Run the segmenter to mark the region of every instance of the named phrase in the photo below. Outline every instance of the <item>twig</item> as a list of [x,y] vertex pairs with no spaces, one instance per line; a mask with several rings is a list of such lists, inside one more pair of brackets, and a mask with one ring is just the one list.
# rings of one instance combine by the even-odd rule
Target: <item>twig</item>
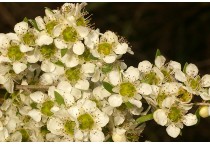
[[194,105],[201,106],[210,106],[210,103],[194,103]]
[[[50,86],[38,85],[16,85],[15,88],[15,90],[48,90]],[[6,89],[1,85],[0,85],[0,89]]]

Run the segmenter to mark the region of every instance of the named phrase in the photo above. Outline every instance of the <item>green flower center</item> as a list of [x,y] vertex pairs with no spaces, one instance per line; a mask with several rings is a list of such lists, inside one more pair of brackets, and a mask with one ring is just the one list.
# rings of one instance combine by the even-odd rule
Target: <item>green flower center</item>
[[91,129],[92,128],[94,124],[94,120],[92,119],[91,115],[90,115],[86,113],[81,115],[77,118],[79,123],[79,128],[83,130],[87,129]]
[[110,54],[112,49],[112,45],[108,43],[105,42],[98,45],[98,52],[101,54],[105,55],[109,55]]
[[156,73],[152,72],[151,72],[147,74],[143,77],[143,78],[141,82],[144,83],[150,84],[150,85],[154,84],[158,84],[159,80],[156,76]]
[[195,77],[197,78],[191,78],[188,80],[190,87],[194,90],[198,90],[200,87],[200,77]]
[[49,34],[51,34],[54,28],[57,24],[57,22],[56,21],[52,21],[47,24],[46,25],[46,29]]
[[53,101],[46,101],[48,102],[44,102],[42,105],[41,111],[44,115],[48,116],[52,116],[53,114],[54,113],[50,111],[51,109],[54,105]]
[[19,46],[12,46],[8,48],[8,53],[7,54],[10,60],[15,61],[19,61],[24,55],[20,50]]
[[23,36],[23,40],[25,44],[30,46],[35,44],[35,35],[34,37],[33,33],[27,33]]
[[77,40],[78,36],[77,32],[76,31],[73,27],[68,27],[63,31],[62,35],[63,33],[63,39],[68,42],[75,42]]
[[76,24],[78,26],[86,26],[87,24],[87,23],[84,18],[85,17],[79,17],[81,18],[77,19]]
[[183,89],[180,89],[178,93],[179,95],[177,97],[180,101],[185,102],[189,102],[192,98],[192,94],[187,91]]
[[125,97],[133,97],[136,91],[136,89],[134,85],[128,82],[126,83],[124,83],[120,84],[120,94]]
[[159,94],[157,97],[157,102],[160,107],[162,106],[162,104],[163,100],[167,97],[166,96],[165,94]]
[[67,70],[66,71],[65,73],[68,80],[73,83],[77,82],[80,78],[81,72],[80,71],[80,67],[78,66],[79,67],[74,67]]
[[64,129],[66,133],[70,135],[74,135],[74,129],[76,125],[77,124],[73,121],[66,121],[66,123],[64,125]]
[[40,51],[43,56],[43,57],[48,58],[50,58],[55,54],[56,48],[53,44],[49,45],[43,45],[40,50]]
[[170,111],[168,115],[168,118],[173,122],[177,122],[181,119],[182,115],[182,114],[181,110],[175,107],[171,107]]
[[20,129],[19,131],[22,135],[22,141],[24,142],[28,142],[29,140],[29,136],[28,132],[24,129]]

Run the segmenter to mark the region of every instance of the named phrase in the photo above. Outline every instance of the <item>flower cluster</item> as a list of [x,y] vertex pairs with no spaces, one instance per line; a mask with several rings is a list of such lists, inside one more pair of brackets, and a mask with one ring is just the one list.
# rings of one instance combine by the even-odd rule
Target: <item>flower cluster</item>
[[195,103],[193,102],[195,96],[201,96],[202,103],[207,103],[210,99],[210,75],[199,76],[197,67],[193,64],[186,64],[182,70],[181,64],[175,61],[165,63],[166,59],[158,52],[155,59],[155,63],[153,64],[146,60],[139,63],[137,68],[132,66],[128,67],[124,62],[119,59],[126,53],[134,54],[124,38],[111,31],[107,31],[103,34],[97,29],[92,28],[86,12],[84,9],[86,3],[77,4],[65,3],[60,9],[53,10],[46,8],[44,17],[37,16],[34,21],[26,18],[21,22],[17,23],[14,28],[14,33],[0,34],[0,83],[7,91],[4,101],[0,108],[0,141],[89,141],[93,142],[100,141],[138,141],[140,135],[144,129],[146,121],[153,119],[158,124],[162,126],[166,126],[166,131],[171,137],[175,138],[180,134],[182,127],[195,125],[198,121],[198,117],[208,117],[210,111],[209,107],[204,105],[199,108],[197,116],[191,110]]

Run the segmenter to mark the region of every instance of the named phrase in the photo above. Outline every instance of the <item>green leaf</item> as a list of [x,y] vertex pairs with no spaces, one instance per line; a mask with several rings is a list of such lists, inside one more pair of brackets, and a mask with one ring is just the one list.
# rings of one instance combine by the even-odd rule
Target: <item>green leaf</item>
[[109,72],[113,69],[113,65],[111,64],[106,64],[102,66],[102,72],[104,73],[108,73]]
[[26,17],[22,20],[27,23],[28,23],[28,18]]
[[113,87],[110,83],[103,81],[102,83],[104,88],[109,92],[111,93],[115,93],[112,91]]
[[186,68],[188,65],[188,63],[186,62],[183,68],[183,72],[186,73]]
[[153,114],[151,114],[153,113],[142,116],[138,118],[137,118],[136,122],[140,124],[153,119]]
[[200,115],[199,114],[200,108],[202,107],[200,107],[196,110],[195,114],[198,120],[196,124],[199,124],[201,119]]
[[156,52],[155,59],[156,57],[161,55],[161,53],[159,49],[157,49]]
[[65,66],[64,63],[63,63],[59,60],[56,62],[53,63],[59,66],[64,67]]
[[54,91],[55,99],[55,100],[59,105],[64,104],[65,104],[64,101],[63,97],[56,91]]
[[65,49],[61,49],[61,57],[62,57],[67,53],[68,49],[67,48]]
[[35,20],[31,19],[28,20],[33,27],[39,31],[40,31],[37,24]]
[[91,54],[90,53],[90,57],[89,55],[90,59],[95,60],[99,60],[99,59],[95,57]]

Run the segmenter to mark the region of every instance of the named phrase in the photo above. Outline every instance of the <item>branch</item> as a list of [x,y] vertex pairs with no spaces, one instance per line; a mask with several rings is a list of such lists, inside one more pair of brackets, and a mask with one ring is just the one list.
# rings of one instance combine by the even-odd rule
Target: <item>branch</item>
[[[48,90],[50,86],[38,85],[15,85],[15,90]],[[5,89],[2,84],[1,86],[0,84],[0,89]]]

